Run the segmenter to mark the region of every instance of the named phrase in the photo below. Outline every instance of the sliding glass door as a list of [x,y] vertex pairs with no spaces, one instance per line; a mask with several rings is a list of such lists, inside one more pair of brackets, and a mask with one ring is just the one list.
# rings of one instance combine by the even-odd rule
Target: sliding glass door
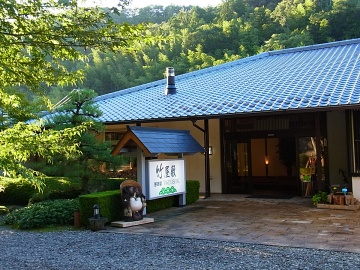
[[251,172],[249,160],[250,155],[249,154],[249,142],[243,141],[232,140],[226,142],[225,160],[226,168],[227,189],[227,193],[249,193],[251,190],[250,172]]

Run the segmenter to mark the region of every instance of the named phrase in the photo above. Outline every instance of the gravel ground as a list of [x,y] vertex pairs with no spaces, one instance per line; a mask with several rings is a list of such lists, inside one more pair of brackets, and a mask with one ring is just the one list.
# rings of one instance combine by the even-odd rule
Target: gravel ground
[[5,227],[0,227],[0,269],[22,270],[27,269],[65,270],[70,269],[82,270],[97,269],[207,269],[353,269],[360,269],[360,256],[356,253],[337,252],[324,250],[295,248],[216,241],[166,237],[145,236],[132,234],[95,232],[83,230],[73,231],[45,232],[32,232],[12,230]]

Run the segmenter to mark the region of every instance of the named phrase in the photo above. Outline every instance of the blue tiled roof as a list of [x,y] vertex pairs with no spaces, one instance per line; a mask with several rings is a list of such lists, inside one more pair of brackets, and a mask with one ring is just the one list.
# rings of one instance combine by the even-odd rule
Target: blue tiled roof
[[191,154],[200,152],[204,152],[204,148],[191,136],[190,131],[186,130],[180,130],[160,128],[149,127],[135,126],[129,126],[127,132],[114,149],[114,152],[120,151],[120,148],[124,145],[130,140],[139,141],[141,145],[137,145],[143,148],[145,147],[144,152],[150,154],[157,154],[161,153],[166,154],[175,154],[180,153],[187,154]]
[[360,39],[344,41],[262,53],[256,56],[245,58],[220,65],[176,76],[176,83],[177,93],[172,95],[165,95],[166,80],[165,79],[104,95],[96,98],[96,103],[103,112],[101,119],[105,123],[118,122],[153,121],[195,117],[204,118],[215,118],[221,115],[234,115],[254,113],[266,113],[287,110],[323,109],[337,107],[360,105]]

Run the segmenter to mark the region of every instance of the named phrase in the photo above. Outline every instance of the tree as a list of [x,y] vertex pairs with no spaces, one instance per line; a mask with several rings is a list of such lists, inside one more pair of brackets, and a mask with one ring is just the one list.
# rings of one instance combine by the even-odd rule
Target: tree
[[111,143],[105,142],[96,137],[104,131],[104,125],[97,119],[103,114],[94,103],[94,99],[97,95],[95,91],[90,89],[74,89],[59,103],[59,107],[55,109],[55,113],[49,116],[46,125],[50,130],[63,130],[83,125],[83,123],[87,123],[88,129],[77,137],[77,142],[80,151],[80,155],[69,158],[65,156],[59,155],[55,158],[56,162],[53,164],[45,164],[49,167],[53,167],[52,170],[59,176],[75,176],[80,178],[82,183],[82,191],[85,192],[91,190],[90,184],[94,183],[94,187],[98,188],[98,183],[95,181],[103,177],[102,169],[113,168],[120,165],[123,161],[123,157],[119,156],[114,157],[111,153]]
[[272,13],[273,19],[277,22],[283,27],[291,31],[298,29],[300,30],[305,29],[309,22],[309,16],[315,13],[316,7],[314,0],[282,0],[276,7]]
[[333,10],[329,12],[332,14],[329,20],[331,35],[335,40],[341,40],[354,38],[358,38],[360,35],[360,24],[359,20],[360,14],[360,4],[358,0],[333,0]]
[[[5,175],[13,177],[22,177],[41,189],[41,183],[37,176],[41,173],[25,168],[24,163],[32,156],[39,156],[51,162],[53,156],[59,154],[69,157],[79,153],[78,138],[89,128],[89,124],[85,122],[80,125],[59,130],[46,130],[40,121],[26,121],[38,117],[38,109],[44,110],[53,109],[45,94],[46,86],[61,85],[74,85],[79,79],[83,79],[84,74],[82,70],[69,70],[65,64],[69,61],[73,62],[86,60],[86,49],[95,48],[101,51],[109,50],[114,52],[118,49],[129,46],[131,42],[140,37],[143,30],[141,26],[134,27],[127,24],[115,24],[111,16],[119,9],[104,10],[98,7],[88,8],[79,6],[77,0],[21,0],[7,0],[0,2],[0,110],[1,116],[0,121],[0,169]],[[27,103],[23,96],[13,89],[20,86],[25,86],[28,90],[37,95],[37,106]],[[119,0],[119,6],[128,1]]]
[[[233,0],[225,1],[216,8],[182,7],[166,8],[155,6],[142,10],[141,15],[139,10],[125,13],[126,18],[117,21],[132,21],[155,22],[160,17],[153,15],[160,10],[166,18],[161,19],[161,23],[148,25],[147,30],[148,35],[152,37],[151,43],[142,40],[131,46],[131,54],[127,51],[115,52],[102,52],[96,49],[86,50],[87,62],[66,62],[66,68],[73,70],[84,70],[85,79],[76,85],[76,88],[92,88],[99,94],[103,94],[135,86],[164,78],[165,67],[174,66],[178,75],[210,65],[227,62],[235,59],[247,57],[264,51],[288,48],[358,37],[359,28],[359,0]],[[75,87],[70,85],[62,88],[58,86],[49,87],[48,94],[53,101],[57,101]]]

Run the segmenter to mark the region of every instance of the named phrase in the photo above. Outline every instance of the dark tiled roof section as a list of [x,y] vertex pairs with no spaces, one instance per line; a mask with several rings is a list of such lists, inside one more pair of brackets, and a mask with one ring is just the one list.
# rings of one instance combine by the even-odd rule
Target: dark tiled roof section
[[190,154],[195,153],[204,152],[204,148],[191,136],[190,131],[186,130],[165,129],[163,128],[145,127],[131,126],[129,128],[134,135],[138,138],[149,151],[152,154],[156,154],[160,153],[167,154],[175,154],[179,153]]
[[260,112],[264,113],[287,110],[321,109],[335,107],[360,105],[360,39],[349,40],[269,52],[204,69],[176,76],[176,83],[177,93],[172,95],[165,95],[166,80],[161,80],[97,97],[96,101],[103,113],[102,122],[154,121],[158,120],[197,117],[211,118],[221,115],[231,115],[255,113]]

